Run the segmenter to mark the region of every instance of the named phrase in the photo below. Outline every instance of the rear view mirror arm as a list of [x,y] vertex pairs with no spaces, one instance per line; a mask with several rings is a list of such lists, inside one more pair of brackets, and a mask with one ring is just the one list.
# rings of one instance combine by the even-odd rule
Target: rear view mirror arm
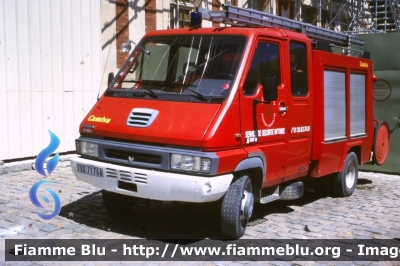
[[261,101],[257,99],[254,99],[253,101],[253,105],[262,104],[269,104],[272,102],[270,101]]

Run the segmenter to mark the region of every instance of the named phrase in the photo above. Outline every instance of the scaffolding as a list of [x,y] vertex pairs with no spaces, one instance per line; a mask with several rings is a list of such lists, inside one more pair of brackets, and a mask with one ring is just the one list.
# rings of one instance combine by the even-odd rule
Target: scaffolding
[[[353,34],[372,33],[400,32],[400,0],[248,0],[248,7],[254,9],[275,14],[276,15],[309,23],[321,27],[337,31],[342,31]],[[269,6],[269,8],[260,8],[265,6]]]
[[[347,32],[358,34],[363,33],[377,33],[400,32],[400,4],[399,0],[359,0],[358,2],[348,1],[344,4],[349,6],[348,12],[350,12],[351,19],[348,26]],[[335,23],[335,17],[330,21],[329,25]]]

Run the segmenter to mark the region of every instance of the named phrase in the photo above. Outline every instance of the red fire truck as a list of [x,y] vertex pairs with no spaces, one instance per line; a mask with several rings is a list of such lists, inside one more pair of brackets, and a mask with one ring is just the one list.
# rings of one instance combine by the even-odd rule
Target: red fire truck
[[[76,151],[82,156],[71,159],[71,167],[77,178],[101,189],[105,207],[112,213],[128,212],[137,198],[165,201],[175,201],[199,203],[217,202],[221,205],[220,222],[222,233],[229,237],[238,238],[243,236],[255,202],[266,203],[276,200],[297,199],[303,195],[305,180],[325,178],[337,196],[350,196],[354,192],[358,177],[358,165],[366,163],[384,163],[389,144],[387,123],[374,120],[372,89],[374,78],[369,54],[349,47],[363,47],[363,42],[349,35],[253,10],[225,5],[221,11],[198,10],[192,13],[192,28],[153,31],[145,35],[135,47],[125,64],[115,76],[110,72],[108,89],[80,124],[80,136],[76,141]],[[227,24],[224,28],[201,28],[201,18]],[[346,55],[332,53],[332,45],[343,47]],[[123,48],[130,51],[131,40]]]

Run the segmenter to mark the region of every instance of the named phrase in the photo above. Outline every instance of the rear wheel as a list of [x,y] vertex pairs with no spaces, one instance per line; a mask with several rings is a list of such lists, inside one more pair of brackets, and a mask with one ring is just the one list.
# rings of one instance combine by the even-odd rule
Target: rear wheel
[[254,205],[254,199],[251,182],[249,177],[245,175],[233,182],[230,186],[228,190],[223,199],[221,209],[221,230],[224,235],[234,238],[240,238],[244,233],[248,222],[250,217],[251,217]]
[[339,172],[337,176],[333,178],[333,191],[337,196],[346,197],[351,196],[353,193],[357,184],[358,176],[358,162],[356,154],[354,152],[350,152],[346,157],[345,163],[342,172]]
[[134,204],[134,198],[129,196],[123,195],[116,193],[104,190],[102,190],[103,203],[107,211],[113,214],[119,215],[124,214],[131,210]]

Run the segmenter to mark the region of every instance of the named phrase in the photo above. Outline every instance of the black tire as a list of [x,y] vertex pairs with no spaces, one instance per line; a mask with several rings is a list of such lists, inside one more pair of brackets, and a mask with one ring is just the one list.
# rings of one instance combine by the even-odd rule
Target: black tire
[[338,173],[337,176],[333,176],[332,185],[333,191],[336,196],[347,197],[352,195],[356,187],[358,179],[358,160],[356,155],[354,152],[350,152],[347,156],[343,167],[343,171]]
[[132,208],[135,202],[133,197],[128,196],[104,190],[102,190],[102,193],[103,203],[107,211],[113,214],[118,215],[125,214],[129,212]]
[[246,227],[250,217],[251,217],[254,205],[254,198],[252,190],[252,185],[249,177],[245,175],[233,182],[230,186],[223,199],[221,207],[221,230],[223,234],[229,237],[236,239],[242,237],[246,229]]

